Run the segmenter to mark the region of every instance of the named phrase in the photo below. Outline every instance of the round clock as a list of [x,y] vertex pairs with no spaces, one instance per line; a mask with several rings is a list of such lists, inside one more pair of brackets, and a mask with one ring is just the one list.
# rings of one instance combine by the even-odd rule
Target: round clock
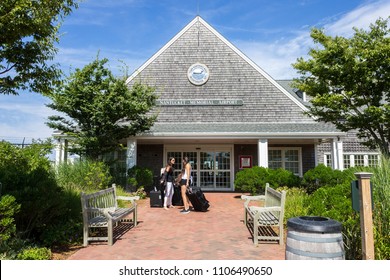
[[197,63],[190,66],[187,73],[189,81],[193,84],[196,85],[202,85],[206,83],[209,77],[209,70],[206,65],[199,63]]

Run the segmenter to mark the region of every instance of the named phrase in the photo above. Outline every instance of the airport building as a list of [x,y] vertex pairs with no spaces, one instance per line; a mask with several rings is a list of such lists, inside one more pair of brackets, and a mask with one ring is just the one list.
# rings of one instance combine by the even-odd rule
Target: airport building
[[[320,163],[342,170],[351,166],[376,164],[378,160],[378,153],[370,150],[361,145],[353,133],[345,133],[338,130],[332,125],[317,122],[305,113],[309,102],[304,94],[290,87],[290,81],[274,79],[200,17],[197,16],[163,47],[158,51],[128,78],[127,82],[130,87],[137,82],[155,87],[159,98],[153,112],[158,114],[155,124],[148,132],[123,140],[126,151],[115,155],[129,168],[135,165],[148,167],[157,175],[171,156],[177,159],[175,169],[180,170],[181,159],[185,156],[189,157],[192,164],[194,183],[208,191],[233,191],[235,174],[242,169],[257,166],[286,169],[300,176]],[[56,162],[60,162],[66,159],[66,138],[60,133],[55,133],[58,143]]]

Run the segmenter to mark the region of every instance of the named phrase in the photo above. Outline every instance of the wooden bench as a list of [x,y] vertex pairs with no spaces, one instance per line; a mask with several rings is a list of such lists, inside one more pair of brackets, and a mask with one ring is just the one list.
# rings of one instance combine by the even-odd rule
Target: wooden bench
[[[284,218],[284,209],[286,197],[286,191],[279,192],[271,188],[267,182],[265,190],[265,195],[253,196],[242,195],[241,197],[244,201],[244,222],[253,235],[253,241],[256,247],[258,246],[259,240],[272,241],[277,240],[281,246],[284,242],[283,220]],[[255,204],[252,202],[259,202],[262,201],[262,206],[259,206],[260,203]],[[278,231],[273,230],[278,226]]]
[[[108,245],[113,245],[113,233],[114,227],[118,225],[121,222],[128,222],[131,220],[126,218],[129,214],[133,213],[132,222],[135,227],[137,224],[137,205],[136,200],[140,200],[138,196],[131,197],[123,196],[116,196],[116,187],[114,184],[112,187],[90,194],[81,193],[81,198],[83,221],[83,245],[87,246],[90,241],[108,241]],[[107,236],[91,236],[90,231],[93,228],[107,228]],[[131,201],[131,206],[127,208],[118,208],[117,200]]]

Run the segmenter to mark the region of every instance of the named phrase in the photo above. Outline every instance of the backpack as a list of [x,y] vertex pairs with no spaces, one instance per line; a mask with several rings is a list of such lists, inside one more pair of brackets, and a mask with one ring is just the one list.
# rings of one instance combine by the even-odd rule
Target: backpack
[[167,182],[166,179],[166,174],[165,167],[161,168],[159,180],[160,184],[160,186],[165,188]]

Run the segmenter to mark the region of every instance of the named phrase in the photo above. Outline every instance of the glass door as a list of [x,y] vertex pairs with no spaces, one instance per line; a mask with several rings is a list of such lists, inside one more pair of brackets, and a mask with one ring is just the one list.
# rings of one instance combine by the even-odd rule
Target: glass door
[[224,152],[222,149],[203,147],[197,151],[186,149],[182,151],[175,150],[177,151],[167,149],[167,154],[166,152],[167,159],[170,157],[175,157],[176,161],[174,168],[176,177],[182,169],[182,158],[186,156],[188,157],[192,167],[193,185],[198,186],[205,190],[233,190],[231,163],[231,150],[227,148]]
[[212,190],[215,186],[215,153],[213,152],[200,152],[200,166],[199,174],[200,182],[200,186],[206,188],[212,188]]

